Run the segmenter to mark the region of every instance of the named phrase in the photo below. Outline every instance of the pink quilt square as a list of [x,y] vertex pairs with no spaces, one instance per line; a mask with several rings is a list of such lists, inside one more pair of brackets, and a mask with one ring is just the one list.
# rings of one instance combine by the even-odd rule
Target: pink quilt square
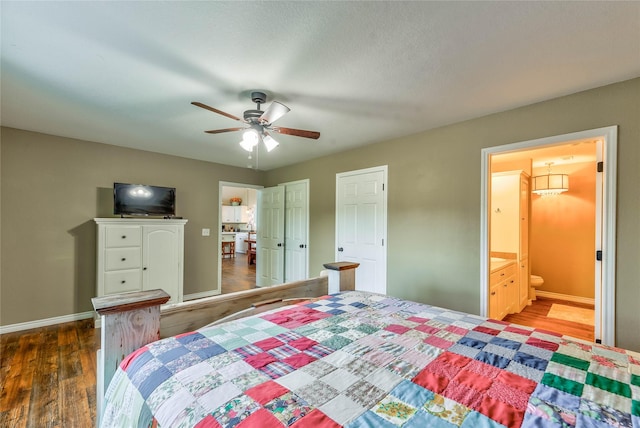
[[430,336],[424,340],[424,343],[446,350],[454,344],[453,342],[434,336]]
[[494,382],[490,389],[488,390],[487,395],[495,399],[513,406],[515,409],[524,411],[526,409],[530,394],[529,394],[500,382]]
[[548,350],[555,351],[559,348],[558,344],[540,339],[533,337],[531,337],[525,342],[529,345]]
[[509,332],[518,334],[526,336],[530,336],[532,332],[532,331],[515,327],[513,326],[509,326],[504,329],[505,332]]
[[265,409],[260,409],[255,412],[239,423],[236,427],[241,428],[282,428],[282,424],[275,416]]
[[483,399],[484,395],[483,393],[466,385],[461,384],[455,381],[450,381],[446,388],[442,393],[442,395],[463,405],[474,410],[478,410]]
[[520,427],[524,416],[524,410],[518,410],[508,404],[504,403],[489,396],[485,396],[482,401],[478,410],[479,412],[500,423],[508,427]]
[[420,325],[416,327],[415,326],[415,330],[423,332],[429,334],[435,334],[439,332],[440,330],[434,327],[427,325]]
[[468,357],[450,352],[443,352],[438,358],[438,360],[457,367],[460,368],[466,367],[470,362],[475,361]]
[[486,327],[480,326],[478,326],[474,328],[473,331],[475,331],[496,336],[500,333],[500,330],[493,329]]
[[436,359],[427,365],[424,370],[426,370],[449,379],[453,379],[459,371],[459,368],[452,365],[446,363],[438,359]]
[[304,353],[300,353],[287,358],[282,361],[297,369],[306,365],[316,360],[317,359],[313,357]]
[[254,345],[260,348],[265,351],[282,346],[285,343],[275,338],[268,338],[254,343]]
[[469,330],[461,327],[450,325],[444,330],[460,335],[465,335]]
[[258,354],[247,357],[244,361],[254,367],[258,369],[263,367],[273,362],[277,361],[275,357],[265,352]]
[[399,334],[403,334],[411,329],[405,326],[394,324],[389,324],[385,329],[385,330]]
[[501,371],[496,378],[496,381],[507,385],[518,390],[522,391],[527,394],[531,394],[535,390],[537,386],[536,382],[513,373],[506,371]]
[[454,378],[455,381],[460,384],[481,392],[486,391],[491,387],[493,382],[492,379],[479,375],[471,371],[462,369]]
[[445,389],[449,383],[449,379],[445,377],[432,372],[425,368],[412,379],[412,382],[436,393],[441,394]]
[[317,343],[317,342],[311,339],[304,337],[299,339],[298,339],[288,342],[288,346],[289,345],[294,348],[302,351],[310,348],[318,344]]
[[499,375],[503,371],[497,367],[485,363],[477,360],[472,360],[466,367],[466,369],[473,372],[488,378],[492,379]]
[[338,428],[342,427],[318,409],[315,409],[294,423],[290,428],[302,428],[306,427],[323,428]]
[[280,397],[290,391],[283,386],[273,381],[268,381],[251,388],[244,393],[262,405],[264,405],[269,402],[278,397]]

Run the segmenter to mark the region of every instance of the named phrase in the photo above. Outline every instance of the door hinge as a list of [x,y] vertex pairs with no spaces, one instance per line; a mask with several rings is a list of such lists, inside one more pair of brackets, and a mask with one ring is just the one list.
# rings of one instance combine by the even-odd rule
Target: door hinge
[[595,343],[600,344],[602,343],[601,339],[597,339],[596,338]]
[[596,253],[596,260],[598,261],[602,261],[602,250],[597,250]]
[[383,192],[385,189],[385,185],[386,184],[382,183],[382,188]]
[[384,246],[384,239],[382,239],[382,246]]
[[604,165],[603,161],[601,161],[597,163],[597,172],[603,172],[604,166]]

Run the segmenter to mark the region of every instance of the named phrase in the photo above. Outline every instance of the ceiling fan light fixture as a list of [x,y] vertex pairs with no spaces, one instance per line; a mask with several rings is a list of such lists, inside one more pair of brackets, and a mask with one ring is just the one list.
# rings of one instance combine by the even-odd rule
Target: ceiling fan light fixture
[[243,138],[241,142],[240,141],[240,146],[247,151],[251,152],[255,146],[259,144],[260,137],[257,131],[252,128],[249,128],[243,132]]
[[279,146],[279,142],[274,139],[272,136],[266,133],[265,134],[264,138],[263,136],[263,141],[267,150],[267,152],[271,152],[271,151]]

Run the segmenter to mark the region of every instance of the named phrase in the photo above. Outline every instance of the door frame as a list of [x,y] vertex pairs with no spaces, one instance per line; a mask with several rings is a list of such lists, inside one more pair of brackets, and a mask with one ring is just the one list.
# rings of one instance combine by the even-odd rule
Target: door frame
[[617,125],[599,128],[486,148],[481,150],[481,181],[480,246],[480,316],[487,316],[488,312],[489,282],[489,223],[488,203],[490,179],[490,159],[491,155],[548,146],[562,145],[574,140],[589,139],[601,139],[603,143],[603,157],[604,165],[602,193],[602,247],[595,250],[602,250],[602,278],[600,291],[596,285],[595,302],[597,317],[601,311],[601,332],[596,331],[595,339],[600,339],[603,344],[615,347],[615,285],[616,247],[617,155]]
[[[222,242],[221,238],[222,216],[222,187],[250,188],[258,190],[264,188],[262,185],[246,184],[234,182],[219,181],[218,186],[218,217],[216,233],[217,241],[216,251],[217,255],[217,288],[211,291],[209,295],[216,295],[221,294],[222,270],[222,256],[220,250]],[[257,204],[256,206],[256,212],[258,209]],[[197,296],[200,297],[208,297],[206,296]]]

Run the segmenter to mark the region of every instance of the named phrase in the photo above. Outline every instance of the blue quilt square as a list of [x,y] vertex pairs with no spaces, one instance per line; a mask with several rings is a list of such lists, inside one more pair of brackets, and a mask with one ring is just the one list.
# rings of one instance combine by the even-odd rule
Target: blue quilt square
[[465,418],[463,422],[460,426],[460,428],[503,428],[503,425],[490,419],[486,416],[482,414],[475,411],[471,411]]
[[149,374],[146,378],[138,387],[138,389],[143,398],[146,400],[157,387],[166,380],[170,378],[173,374],[166,367],[162,366],[155,371]]
[[176,340],[180,343],[184,345],[188,344],[192,342],[200,340],[205,338],[206,337],[197,332],[193,332],[189,334],[188,334],[178,337],[176,337]]
[[487,343],[477,339],[475,339],[468,337],[463,337],[456,343],[463,345],[477,349],[483,349],[486,345]]
[[401,426],[404,428],[423,428],[427,427],[432,428],[455,428],[455,425],[445,420],[431,414],[422,409],[420,409],[406,422]]
[[522,352],[518,352],[514,355],[513,360],[521,364],[541,371],[545,371],[548,365],[548,361]]
[[349,305],[358,308],[362,308],[367,306],[367,305],[361,302],[353,302]]
[[327,305],[328,307],[339,308],[345,305],[343,303],[333,302],[334,303],[330,303]]
[[204,348],[193,351],[194,353],[204,360],[215,356],[223,353],[226,351],[224,348],[217,344],[213,344],[213,345],[206,348]]
[[538,384],[531,396],[539,399],[547,403],[551,403],[573,412],[578,412],[580,409],[581,401],[580,397],[564,392],[552,387],[547,386],[543,384]]
[[316,308],[321,306],[323,306],[316,303],[310,303],[308,304],[303,305],[308,308]]
[[490,343],[510,349],[514,350],[518,350],[522,344],[519,342],[499,337],[494,337],[491,341]]
[[136,356],[136,358],[131,361],[128,366],[126,370],[127,373],[134,374],[139,371],[140,371],[142,367],[154,358],[153,353],[146,351]]
[[345,424],[345,428],[369,428],[373,427],[380,428],[397,428],[396,425],[382,418],[371,411],[367,411],[361,415],[357,418],[346,425]]
[[482,351],[474,359],[493,366],[502,369],[506,368],[509,364],[511,360],[507,358],[488,352]]
[[156,358],[163,363],[166,364],[181,357],[182,356],[190,352],[189,350],[183,347],[178,347],[170,350],[164,353],[157,355]]
[[389,394],[412,406],[420,409],[426,402],[434,398],[434,393],[408,380],[404,380],[393,389]]
[[333,309],[325,312],[334,315],[339,315],[345,313],[345,311],[343,310],[337,309]]

